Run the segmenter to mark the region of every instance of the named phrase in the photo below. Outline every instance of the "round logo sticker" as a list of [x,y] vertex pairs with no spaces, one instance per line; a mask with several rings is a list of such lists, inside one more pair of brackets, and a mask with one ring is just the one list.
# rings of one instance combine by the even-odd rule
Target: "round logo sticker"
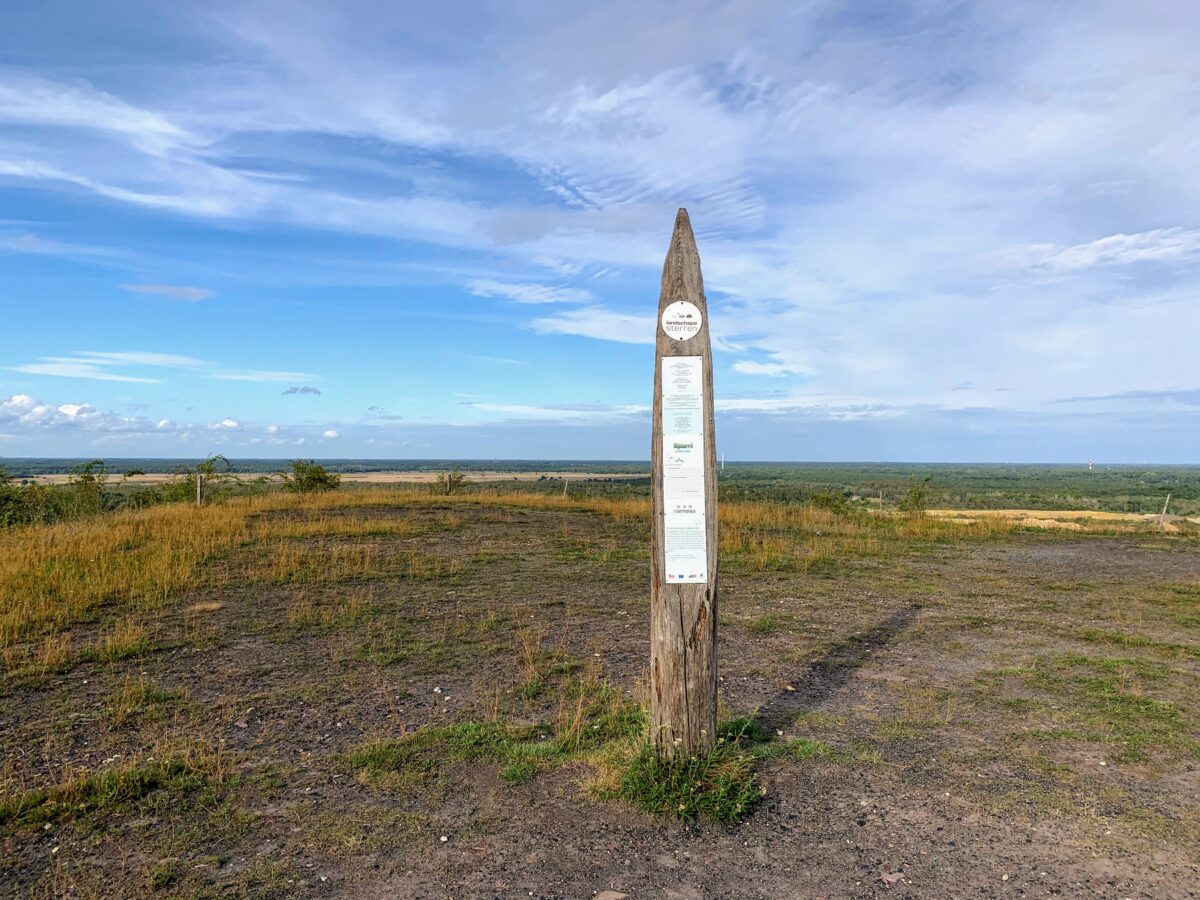
[[687,340],[695,336],[700,330],[702,323],[702,314],[696,305],[688,301],[677,301],[670,304],[664,309],[661,320],[663,330],[668,336],[677,341]]

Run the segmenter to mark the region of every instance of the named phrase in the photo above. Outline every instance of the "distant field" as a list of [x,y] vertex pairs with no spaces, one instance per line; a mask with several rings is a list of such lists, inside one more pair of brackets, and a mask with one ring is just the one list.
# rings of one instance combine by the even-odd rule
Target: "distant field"
[[[1184,516],[1200,515],[1200,466],[1098,465],[1090,472],[1085,465],[825,463],[760,463],[728,462],[720,474],[721,495],[724,500],[755,499],[804,503],[818,494],[831,494],[857,503],[894,508],[902,501],[914,481],[928,480],[928,507],[944,509],[1082,510],[1158,514],[1169,493],[1171,513]],[[457,466],[473,481],[525,481],[529,490],[561,491],[563,478],[575,481],[579,489],[597,495],[649,495],[648,464],[636,461],[484,460],[353,460],[322,460],[327,469],[343,474],[347,482],[381,483],[431,480],[438,473]],[[57,483],[78,460],[12,458],[0,460],[10,476],[18,479],[52,476]],[[130,469],[161,476],[194,468],[197,460],[127,459],[106,460],[112,483]],[[270,475],[286,467],[286,460],[233,460],[232,471],[251,477]],[[139,483],[153,482],[139,476]]]

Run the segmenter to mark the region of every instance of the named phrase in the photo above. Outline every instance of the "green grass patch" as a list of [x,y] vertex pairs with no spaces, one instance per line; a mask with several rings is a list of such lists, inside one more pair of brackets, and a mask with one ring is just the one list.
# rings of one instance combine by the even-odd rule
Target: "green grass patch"
[[145,676],[136,677],[127,676],[106,705],[106,713],[113,726],[119,727],[135,719],[150,720],[161,720],[164,716],[164,708],[175,699],[175,695],[158,687]]
[[205,783],[205,775],[194,767],[176,759],[154,762],[93,774],[49,787],[32,790],[0,800],[0,826],[14,829],[34,827],[68,816],[72,817],[117,809],[159,790],[182,792],[195,790]]
[[790,613],[772,612],[761,615],[746,624],[748,630],[759,635],[767,635],[781,633],[791,630],[796,618]]
[[1020,739],[1076,739],[1109,746],[1118,760],[1143,763],[1160,756],[1191,756],[1200,759],[1200,743],[1195,739],[1196,723],[1180,706],[1161,694],[1179,674],[1161,664],[1138,659],[1067,654],[1013,669],[1002,670],[992,677],[1017,677],[1028,687],[1048,695],[1049,703],[1030,701],[1016,705],[1013,711],[1044,719],[1033,728],[1015,734]]
[[1144,648],[1159,652],[1180,659],[1200,659],[1200,647],[1173,642],[1157,640],[1143,636],[1099,629],[1087,629],[1075,635],[1079,639],[1087,642],[1105,644],[1131,648]]
[[501,764],[501,778],[514,785],[530,781],[539,772],[576,759],[605,746],[644,733],[647,722],[645,713],[637,704],[604,681],[580,679],[559,687],[560,713],[552,723],[517,725],[498,722],[466,722],[444,727],[420,729],[402,737],[368,743],[346,756],[345,761],[364,783],[392,790],[433,785],[446,778],[453,765],[478,760]]

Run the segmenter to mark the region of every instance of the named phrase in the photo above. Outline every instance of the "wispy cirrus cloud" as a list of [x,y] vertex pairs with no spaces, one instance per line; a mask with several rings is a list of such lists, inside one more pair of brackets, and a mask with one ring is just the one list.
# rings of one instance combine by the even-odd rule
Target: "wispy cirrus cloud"
[[312,379],[317,377],[310,373],[291,371],[250,370],[237,372],[218,372],[209,376],[217,380],[230,381],[261,382],[287,382],[305,379]]
[[155,296],[176,302],[197,302],[209,299],[214,296],[214,292],[208,289],[189,286],[184,286],[160,284],[126,284],[121,286],[122,289],[132,293]]
[[471,400],[473,401],[461,401],[461,405],[480,411],[499,415],[507,419],[524,420],[595,420],[619,418],[635,415],[641,415],[649,412],[649,407],[636,404],[613,405],[604,403],[550,404],[545,405]]
[[0,121],[82,129],[120,134],[128,138],[143,152],[159,155],[181,145],[196,142],[187,131],[160,114],[132,104],[80,81],[68,83],[35,76],[26,73],[9,71],[0,83]]
[[534,319],[531,324],[534,331],[540,334],[574,335],[633,344],[653,344],[655,340],[655,319],[653,315],[642,315],[619,312],[600,306],[592,306],[581,309],[565,311],[558,314]]
[[483,297],[499,297],[523,304],[578,303],[591,301],[595,298],[591,291],[583,288],[531,283],[506,282],[484,279],[476,279],[467,283],[468,290],[475,295]]
[[1088,242],[1069,246],[1050,244],[1029,245],[998,254],[996,260],[1003,265],[1062,273],[1104,266],[1119,266],[1150,262],[1166,263],[1187,260],[1200,256],[1200,229],[1171,228],[1154,230],[1133,234],[1115,234]]
[[39,361],[8,367],[11,371],[35,375],[103,381],[138,383],[161,383],[161,379],[124,374],[112,371],[105,367],[112,364],[82,358],[62,357],[42,357]]
[[773,362],[761,362],[749,360],[740,360],[732,365],[733,370],[743,374],[773,377],[781,377],[795,371],[792,367],[785,363]]
[[288,371],[258,370],[228,371],[212,362],[185,355],[142,351],[76,351],[68,356],[43,357],[34,362],[10,366],[9,370],[29,374],[102,381],[145,383],[161,383],[164,379],[120,370],[157,369],[175,370],[206,378],[225,381],[266,382],[285,382],[315,379],[311,373]]

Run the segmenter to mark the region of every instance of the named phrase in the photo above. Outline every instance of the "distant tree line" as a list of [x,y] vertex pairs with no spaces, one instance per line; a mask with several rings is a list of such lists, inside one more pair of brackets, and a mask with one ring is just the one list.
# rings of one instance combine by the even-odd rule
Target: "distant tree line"
[[[197,480],[203,478],[204,503],[219,502],[234,494],[250,494],[265,491],[270,483],[266,476],[244,478],[233,472],[227,459],[218,453],[190,467],[177,469],[170,480],[160,484],[145,486],[130,483],[130,479],[145,473],[135,468],[120,474],[111,472],[101,459],[71,466],[65,485],[50,485],[13,479],[0,464],[0,528],[58,522],[120,509],[138,508],[173,502],[196,502]],[[286,490],[302,493],[336,489],[341,476],[328,473],[323,466],[312,461],[295,460],[290,463],[291,471],[278,473]]]

